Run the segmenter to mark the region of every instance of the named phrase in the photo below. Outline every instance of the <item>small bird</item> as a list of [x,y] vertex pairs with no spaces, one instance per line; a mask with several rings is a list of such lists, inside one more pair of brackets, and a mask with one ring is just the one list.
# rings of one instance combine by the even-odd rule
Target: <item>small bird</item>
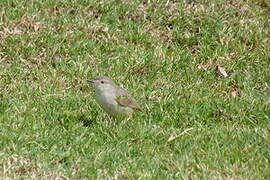
[[97,102],[101,107],[103,109],[110,115],[115,118],[122,117],[127,117],[126,121],[128,121],[132,116],[132,112],[133,114],[134,110],[139,110],[140,106],[136,100],[128,94],[126,90],[115,84],[113,80],[112,81],[109,77],[103,76],[98,76],[92,79],[86,79],[86,81],[92,83],[95,89],[95,98]]

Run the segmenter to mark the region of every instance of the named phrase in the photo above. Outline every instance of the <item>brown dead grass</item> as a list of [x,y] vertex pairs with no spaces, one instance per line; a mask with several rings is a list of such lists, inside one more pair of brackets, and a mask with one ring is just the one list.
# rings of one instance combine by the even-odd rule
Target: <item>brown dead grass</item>
[[0,164],[0,170],[2,173],[0,176],[0,178],[7,179],[15,179],[19,177],[23,178],[40,179],[68,179],[68,178],[60,174],[56,173],[47,173],[42,164],[37,164],[30,160],[22,156],[16,155],[14,154]]

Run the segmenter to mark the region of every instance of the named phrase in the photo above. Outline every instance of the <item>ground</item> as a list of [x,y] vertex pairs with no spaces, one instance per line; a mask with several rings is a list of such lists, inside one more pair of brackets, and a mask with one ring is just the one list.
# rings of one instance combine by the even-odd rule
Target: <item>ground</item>
[[[0,0],[0,178],[23,179],[270,179],[270,62],[270,3],[266,0],[240,0],[236,1],[216,0],[179,1],[175,0],[143,0],[125,1],[113,0],[79,1],[52,1]],[[124,124],[107,116],[94,100],[93,96],[94,88],[84,80],[99,75],[109,76],[126,89],[141,105],[142,111],[135,113],[132,120]]]

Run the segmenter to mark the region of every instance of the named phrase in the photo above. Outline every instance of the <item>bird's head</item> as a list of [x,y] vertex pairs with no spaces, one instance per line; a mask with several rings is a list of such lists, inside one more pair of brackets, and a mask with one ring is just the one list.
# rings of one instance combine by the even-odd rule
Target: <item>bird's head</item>
[[104,76],[98,76],[92,79],[86,79],[86,81],[92,83],[90,84],[94,84],[93,85],[97,91],[111,90],[112,89],[115,87],[115,83],[108,77]]

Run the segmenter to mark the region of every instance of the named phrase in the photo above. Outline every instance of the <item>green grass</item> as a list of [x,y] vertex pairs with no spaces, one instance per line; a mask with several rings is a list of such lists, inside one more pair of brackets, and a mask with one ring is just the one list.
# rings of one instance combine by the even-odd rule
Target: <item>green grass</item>
[[[25,179],[52,179],[59,178],[82,179],[270,179],[270,31],[270,3],[265,0],[232,1],[218,0],[200,1],[193,3],[163,0],[151,1],[136,0],[132,1],[104,0],[72,2],[67,0],[59,1],[38,1],[1,0],[0,5],[0,167],[0,178]],[[141,104],[143,111],[136,113],[133,119],[124,125],[117,121],[112,121],[96,104],[93,97],[93,88],[83,80],[98,75],[109,76],[128,90]],[[217,74],[217,66],[224,67],[229,77],[222,77]]]

